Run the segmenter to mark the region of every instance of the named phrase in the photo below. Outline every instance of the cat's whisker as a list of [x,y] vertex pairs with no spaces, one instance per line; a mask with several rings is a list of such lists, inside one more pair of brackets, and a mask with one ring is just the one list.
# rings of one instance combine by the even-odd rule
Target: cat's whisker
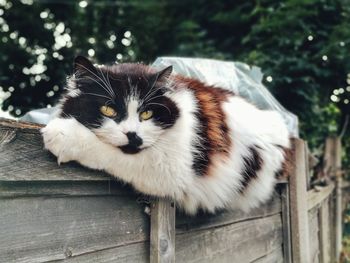
[[148,98],[148,96],[152,95],[155,93],[151,93],[153,89],[154,88],[157,81],[158,76],[157,74],[156,78],[152,84],[151,88],[150,89],[146,95],[144,96],[144,100]]
[[[108,84],[107,81],[108,81],[100,68],[98,68],[102,76],[105,81],[106,87],[115,98],[116,96],[114,92],[113,89],[110,84],[110,81]],[[105,74],[108,74],[108,70],[107,73]]]
[[94,93],[89,93],[83,92],[83,94],[95,96],[100,97],[106,98],[110,100],[111,101],[113,101],[113,99],[107,96],[102,95]]
[[115,95],[111,94],[105,87],[104,85],[103,85],[99,82],[93,78],[87,76],[82,78],[77,79],[77,81],[86,79],[90,80],[94,82],[104,89],[107,93],[109,95],[112,97],[115,97]]
[[108,82],[111,89],[114,95],[116,96],[116,95],[112,87],[112,85],[110,81],[109,72],[108,70],[106,73]]
[[171,110],[166,106],[163,104],[152,102],[153,103],[148,103],[148,105],[156,105],[161,106],[167,109],[169,113],[170,114],[171,114]]
[[[106,82],[104,82],[104,80],[96,74],[89,69],[83,65],[81,64],[76,64],[82,67],[93,75],[101,81],[104,85],[108,86]],[[109,95],[113,96],[113,94],[114,93],[110,94],[107,88],[100,84],[101,87],[106,90],[109,94]],[[99,83],[96,80],[94,81],[97,83]],[[102,72],[100,68],[98,69]]]
[[107,83],[104,83],[103,79],[100,78],[102,77],[100,77],[92,71],[83,65],[81,64],[76,64],[79,65],[81,67],[82,67],[90,73],[100,80],[105,84]]
[[152,91],[151,90],[144,96],[143,100],[146,100],[156,93],[160,88],[157,88]]
[[159,96],[152,97],[147,100],[143,100],[143,103],[146,103],[153,100],[157,98],[164,97],[163,95],[159,95]]
[[159,90],[157,89],[156,89],[146,97],[145,96],[142,100],[141,107],[143,105],[152,99],[152,96]]

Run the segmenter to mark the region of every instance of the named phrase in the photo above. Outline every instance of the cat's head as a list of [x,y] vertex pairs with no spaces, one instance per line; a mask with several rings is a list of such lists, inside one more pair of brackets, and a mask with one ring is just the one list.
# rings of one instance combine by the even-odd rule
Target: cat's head
[[94,66],[87,58],[79,56],[75,59],[73,76],[68,81],[68,91],[63,100],[61,110],[61,117],[73,117],[92,131],[104,142],[120,148],[125,154],[134,154],[154,145],[166,130],[174,125],[179,116],[179,110],[175,102],[166,95],[171,91],[168,82],[172,70],[171,66],[159,71],[142,64],[118,64],[111,66]]

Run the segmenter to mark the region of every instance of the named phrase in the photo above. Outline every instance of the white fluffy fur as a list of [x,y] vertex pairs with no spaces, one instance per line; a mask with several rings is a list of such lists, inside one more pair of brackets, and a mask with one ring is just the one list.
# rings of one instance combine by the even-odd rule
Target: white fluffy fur
[[[198,125],[193,115],[197,107],[191,91],[184,89],[179,89],[166,94],[176,102],[180,110],[180,117],[172,128],[160,131],[151,126],[151,122],[140,125],[135,112],[135,101],[131,100],[128,110],[131,118],[118,126],[111,120],[105,122],[102,130],[93,132],[72,118],[67,119],[57,118],[51,121],[42,131],[44,139],[45,147],[58,157],[58,163],[74,160],[89,168],[102,170],[132,185],[141,192],[148,194],[160,196],[169,196],[175,199],[179,207],[183,208],[188,213],[193,214],[200,208],[212,212],[219,208],[239,208],[245,210],[257,206],[271,197],[275,183],[275,174],[281,167],[284,158],[282,149],[276,146],[289,147],[288,131],[284,122],[277,112],[261,111],[241,98],[236,96],[231,97],[223,106],[231,133],[232,149],[228,160],[214,160],[210,176],[197,176],[192,168],[193,154],[193,142],[197,140],[195,130]],[[250,145],[259,145],[259,152],[263,161],[263,168],[259,170],[257,179],[253,179],[242,195],[239,191],[242,178],[240,172],[243,168],[243,156],[247,156]],[[115,145],[124,145],[127,141],[124,133],[129,131],[137,131],[144,139],[146,148],[137,154],[125,154]]]

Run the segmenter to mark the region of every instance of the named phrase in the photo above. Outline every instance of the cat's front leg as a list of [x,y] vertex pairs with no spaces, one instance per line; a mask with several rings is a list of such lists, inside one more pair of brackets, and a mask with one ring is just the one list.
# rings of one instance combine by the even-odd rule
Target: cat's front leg
[[62,163],[72,161],[79,161],[86,159],[86,155],[91,154],[92,146],[96,140],[98,140],[94,133],[73,118],[56,118],[49,122],[46,127],[42,128],[41,132],[43,136],[45,148],[54,154],[58,159],[58,163]]

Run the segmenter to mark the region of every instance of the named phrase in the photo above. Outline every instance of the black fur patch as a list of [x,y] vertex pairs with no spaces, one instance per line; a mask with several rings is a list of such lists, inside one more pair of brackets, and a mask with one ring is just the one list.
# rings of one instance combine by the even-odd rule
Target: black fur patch
[[196,112],[195,116],[196,116],[197,119],[199,124],[199,128],[197,134],[197,135],[200,139],[199,144],[198,142],[195,146],[195,152],[193,153],[194,159],[193,168],[198,176],[200,176],[204,175],[207,171],[209,164],[209,157],[211,149],[211,146],[208,139],[207,138],[208,121],[203,114],[203,112]]
[[249,155],[244,157],[243,156],[244,167],[241,173],[243,176],[242,183],[241,181],[242,186],[240,190],[242,194],[245,188],[246,189],[250,183],[253,179],[257,178],[257,173],[262,167],[263,161],[258,151],[259,147],[255,146],[251,146],[250,148],[249,146]]
[[62,107],[61,117],[67,117],[72,116],[85,126],[91,128],[97,128],[101,125],[102,115],[100,111],[101,106],[106,105],[113,108],[117,112],[117,116],[113,120],[118,123],[127,118],[127,104],[128,98],[135,96],[144,101],[138,111],[153,110],[153,116],[152,121],[163,129],[169,128],[173,126],[179,116],[179,110],[177,106],[174,102],[164,95],[166,91],[165,84],[166,79],[171,72],[171,67],[167,68],[162,71],[158,72],[147,66],[140,64],[122,64],[110,66],[105,66],[98,68],[93,66],[91,62],[82,57],[78,57],[75,61],[75,86],[80,90],[81,94],[76,97],[70,97],[67,95]]

